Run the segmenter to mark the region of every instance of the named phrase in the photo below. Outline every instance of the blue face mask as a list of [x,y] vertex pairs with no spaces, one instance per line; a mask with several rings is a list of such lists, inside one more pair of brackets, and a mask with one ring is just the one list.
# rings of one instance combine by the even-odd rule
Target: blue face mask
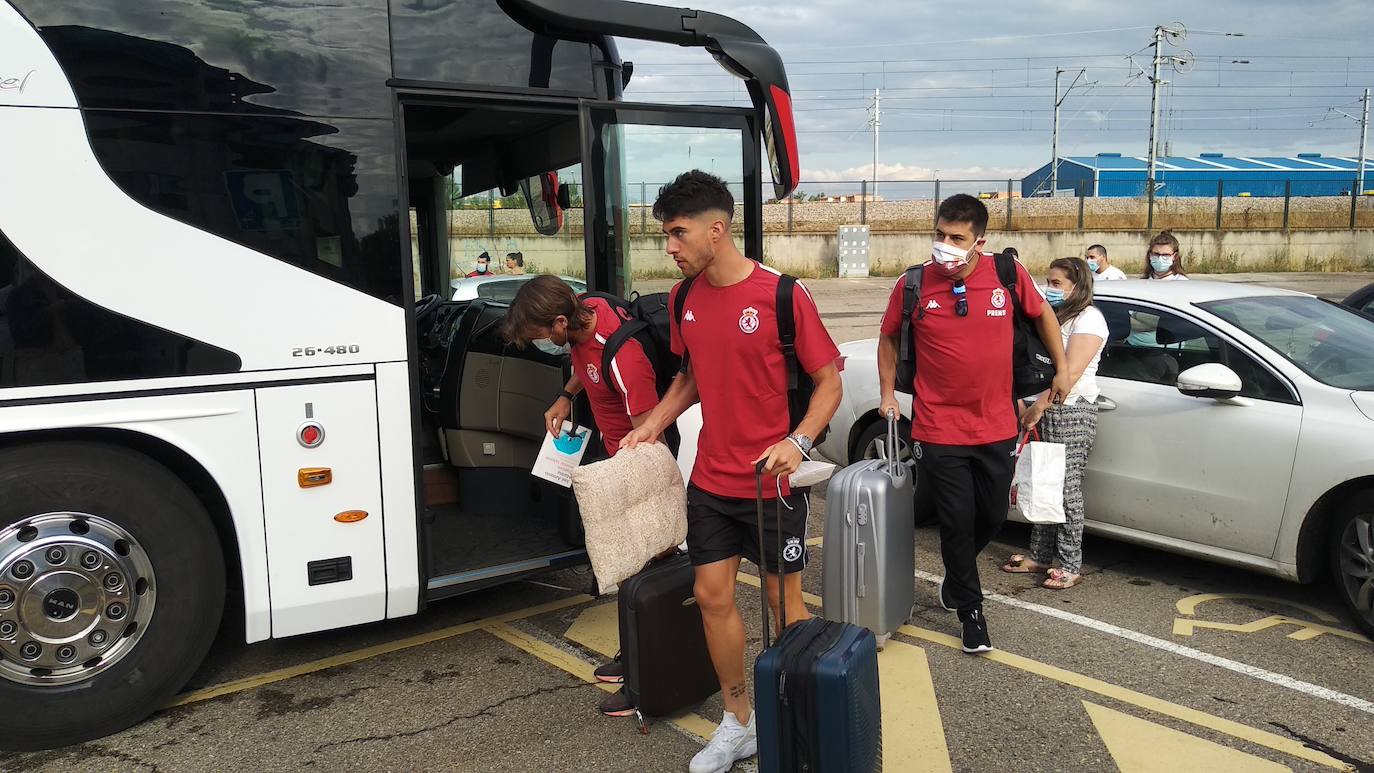
[[1169,272],[1174,266],[1174,258],[1170,257],[1166,258],[1155,257],[1153,255],[1150,259],[1151,267],[1156,274],[1164,274]]
[[1057,308],[1062,306],[1065,301],[1065,295],[1064,291],[1051,287],[1047,287],[1045,291],[1045,297],[1052,307]]
[[1087,259],[1086,263],[1090,269],[1093,273],[1097,273],[1099,270],[1099,264],[1097,260],[1093,259]]

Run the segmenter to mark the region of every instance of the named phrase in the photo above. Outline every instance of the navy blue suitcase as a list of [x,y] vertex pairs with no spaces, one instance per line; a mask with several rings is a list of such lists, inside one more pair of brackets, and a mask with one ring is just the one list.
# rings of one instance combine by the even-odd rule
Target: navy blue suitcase
[[[763,641],[765,648],[756,659],[754,677],[759,773],[866,773],[881,770],[881,715],[876,640],[871,630],[854,625],[815,617],[786,627],[770,646],[767,596],[763,592]],[[763,499],[760,475],[757,508],[762,546]],[[779,557],[782,549],[782,536],[779,532]]]

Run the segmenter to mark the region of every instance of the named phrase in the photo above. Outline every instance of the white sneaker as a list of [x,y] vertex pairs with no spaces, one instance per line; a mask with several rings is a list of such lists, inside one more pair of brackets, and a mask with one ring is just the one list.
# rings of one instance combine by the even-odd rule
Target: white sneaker
[[733,713],[726,711],[722,722],[713,735],[711,740],[691,761],[689,769],[691,773],[724,773],[732,768],[735,762],[754,756],[757,752],[757,738],[754,715],[751,713],[748,725],[741,725]]

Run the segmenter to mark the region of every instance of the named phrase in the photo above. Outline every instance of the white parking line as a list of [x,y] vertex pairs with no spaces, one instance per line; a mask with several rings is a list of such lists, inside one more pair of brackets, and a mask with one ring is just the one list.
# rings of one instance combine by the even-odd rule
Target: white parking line
[[[1017,608],[1038,613],[1183,657],[1222,668],[1310,696],[1327,700],[1374,716],[1374,703],[1363,699],[1250,665],[1181,645],[1108,623],[1052,607],[1023,601],[999,594],[985,594],[986,599]],[[933,583],[941,582],[941,576],[918,570],[915,574],[917,578]]]

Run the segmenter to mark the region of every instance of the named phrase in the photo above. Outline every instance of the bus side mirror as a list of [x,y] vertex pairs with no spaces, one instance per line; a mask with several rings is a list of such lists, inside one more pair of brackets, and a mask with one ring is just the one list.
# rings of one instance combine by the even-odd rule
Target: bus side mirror
[[562,229],[566,205],[562,203],[565,197],[568,186],[559,184],[556,172],[549,172],[520,180],[520,188],[526,200],[532,223],[539,234],[549,236],[557,235]]

